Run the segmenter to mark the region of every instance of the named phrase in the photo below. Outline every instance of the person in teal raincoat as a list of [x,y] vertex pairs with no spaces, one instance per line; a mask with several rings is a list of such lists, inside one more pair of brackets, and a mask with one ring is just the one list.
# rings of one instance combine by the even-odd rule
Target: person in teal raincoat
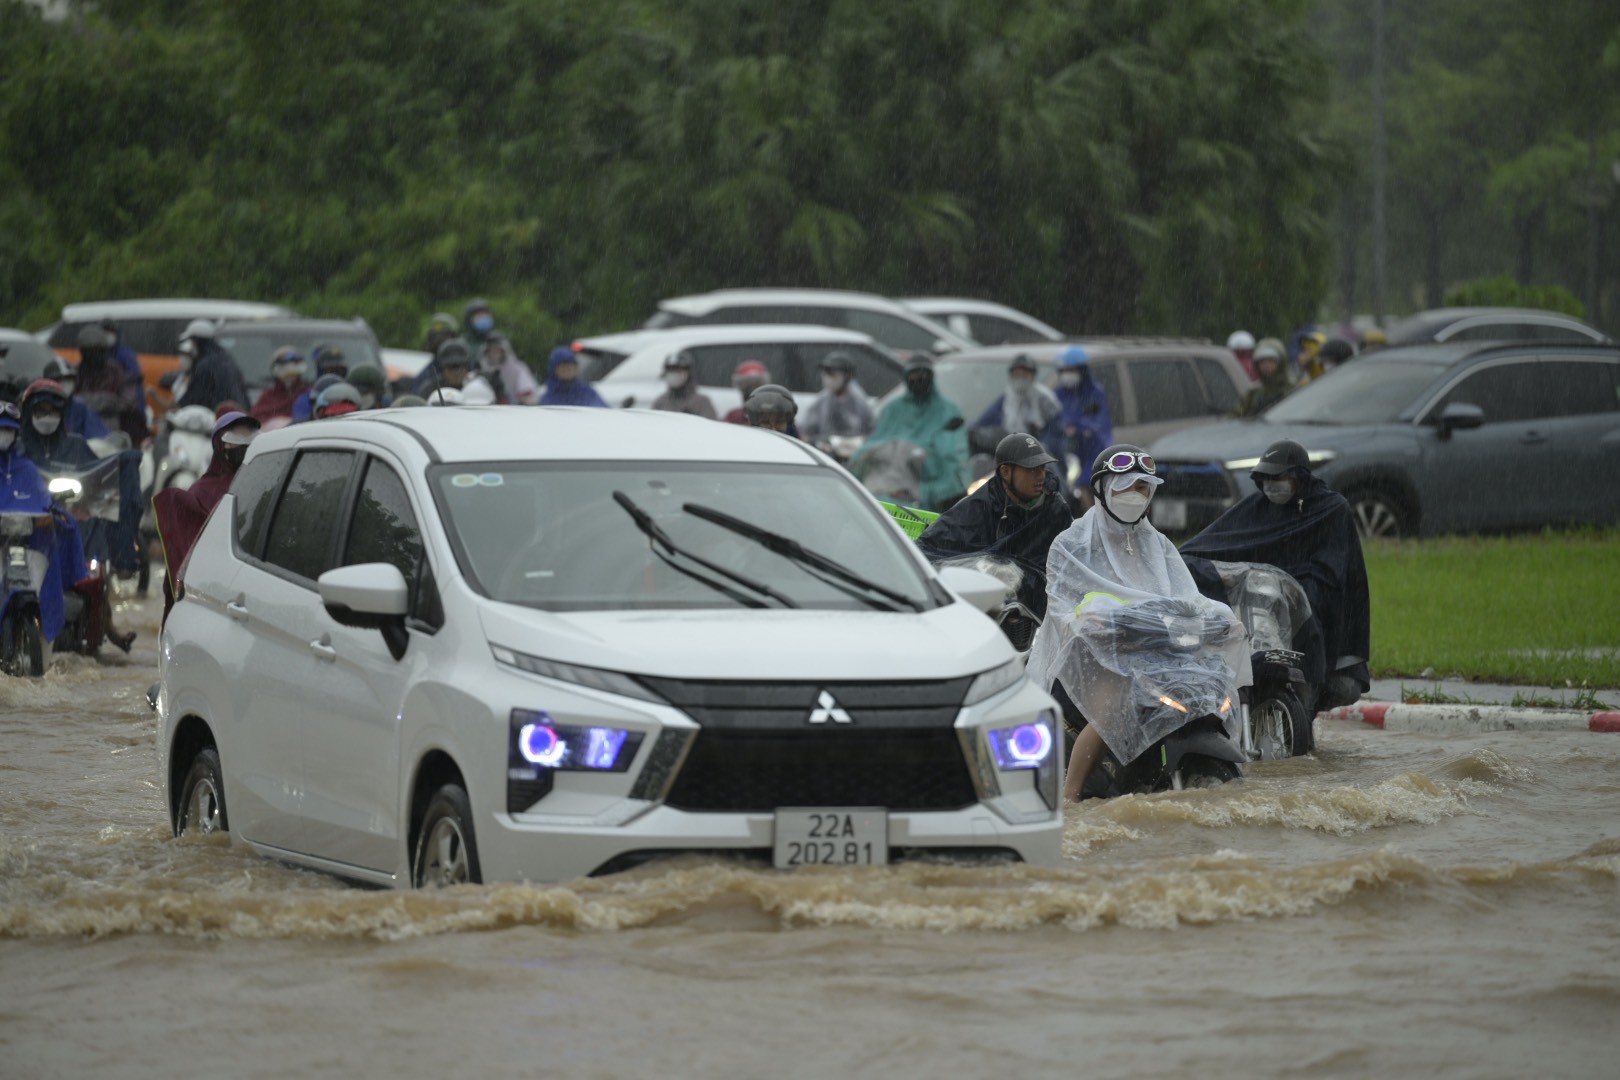
[[928,356],[917,355],[910,360],[905,369],[906,393],[890,402],[882,409],[874,429],[851,466],[883,444],[898,441],[913,443],[927,453],[921,464],[919,502],[922,509],[941,510],[965,494],[968,481],[968,442],[960,408],[937,391],[934,381],[933,362]]

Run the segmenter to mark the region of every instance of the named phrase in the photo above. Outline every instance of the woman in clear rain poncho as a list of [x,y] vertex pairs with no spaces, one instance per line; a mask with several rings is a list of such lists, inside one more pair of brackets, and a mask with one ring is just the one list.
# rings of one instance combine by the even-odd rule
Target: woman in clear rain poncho
[[[1230,736],[1235,723],[1239,687],[1252,681],[1243,625],[1226,606],[1203,597],[1175,547],[1147,519],[1147,507],[1159,483],[1153,459],[1136,446],[1118,443],[1099,453],[1092,470],[1093,506],[1057,538],[1049,552],[1047,570],[1048,613],[1035,638],[1028,662],[1028,675],[1044,688],[1061,689],[1086,719],[1071,756],[1065,796],[1075,800],[1105,746],[1123,766],[1157,742],[1203,713],[1223,716]],[[1150,604],[1194,615],[1204,644],[1195,653],[1153,649],[1129,640],[1121,614]],[[1175,679],[1186,666],[1206,669],[1214,700],[1177,703],[1151,683]]]

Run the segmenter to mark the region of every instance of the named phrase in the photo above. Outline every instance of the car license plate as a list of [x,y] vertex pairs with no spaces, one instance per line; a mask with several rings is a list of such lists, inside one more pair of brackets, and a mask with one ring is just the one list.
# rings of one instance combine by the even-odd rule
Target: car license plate
[[1185,529],[1187,522],[1187,506],[1184,500],[1173,498],[1155,498],[1151,504],[1151,520],[1155,526],[1162,529],[1174,530]]
[[774,866],[780,869],[817,865],[886,865],[888,858],[887,812],[882,809],[784,809],[776,811],[774,839]]

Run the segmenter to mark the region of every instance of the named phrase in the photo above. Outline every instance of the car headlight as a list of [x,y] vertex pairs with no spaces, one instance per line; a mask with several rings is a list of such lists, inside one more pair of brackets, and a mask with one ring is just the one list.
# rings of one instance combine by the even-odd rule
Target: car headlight
[[663,699],[628,675],[611,671],[557,662],[521,653],[505,647],[491,644],[492,652],[497,662],[534,674],[572,684],[653,703],[663,703]]
[[1024,664],[1021,658],[1016,658],[1003,665],[983,673],[976,677],[969,687],[963,702],[964,707],[975,705],[1019,683],[1025,676]]
[[527,809],[551,792],[555,773],[564,771],[627,772],[644,738],[644,733],[621,728],[559,724],[545,711],[513,709],[510,716],[507,807],[509,813],[517,813]]
[[[1260,463],[1260,457],[1256,456],[1224,461],[1223,465],[1225,469],[1236,472],[1242,472],[1251,470]],[[1308,461],[1313,465],[1323,464],[1334,460],[1338,455],[1338,451],[1328,449],[1307,451]]]
[[1057,782],[1059,767],[1056,720],[1052,712],[1044,711],[1033,720],[989,729],[984,733],[996,768],[1006,772],[1033,771],[1036,791],[1049,809],[1056,809],[1058,804]]

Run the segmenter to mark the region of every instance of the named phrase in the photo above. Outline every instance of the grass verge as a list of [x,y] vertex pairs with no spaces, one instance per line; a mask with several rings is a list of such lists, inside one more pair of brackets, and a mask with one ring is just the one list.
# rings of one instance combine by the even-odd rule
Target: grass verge
[[1370,542],[1364,545],[1371,592],[1372,669],[1375,676],[1457,678],[1575,688],[1620,688],[1620,530],[1609,529],[1503,537],[1462,537],[1400,542]]

